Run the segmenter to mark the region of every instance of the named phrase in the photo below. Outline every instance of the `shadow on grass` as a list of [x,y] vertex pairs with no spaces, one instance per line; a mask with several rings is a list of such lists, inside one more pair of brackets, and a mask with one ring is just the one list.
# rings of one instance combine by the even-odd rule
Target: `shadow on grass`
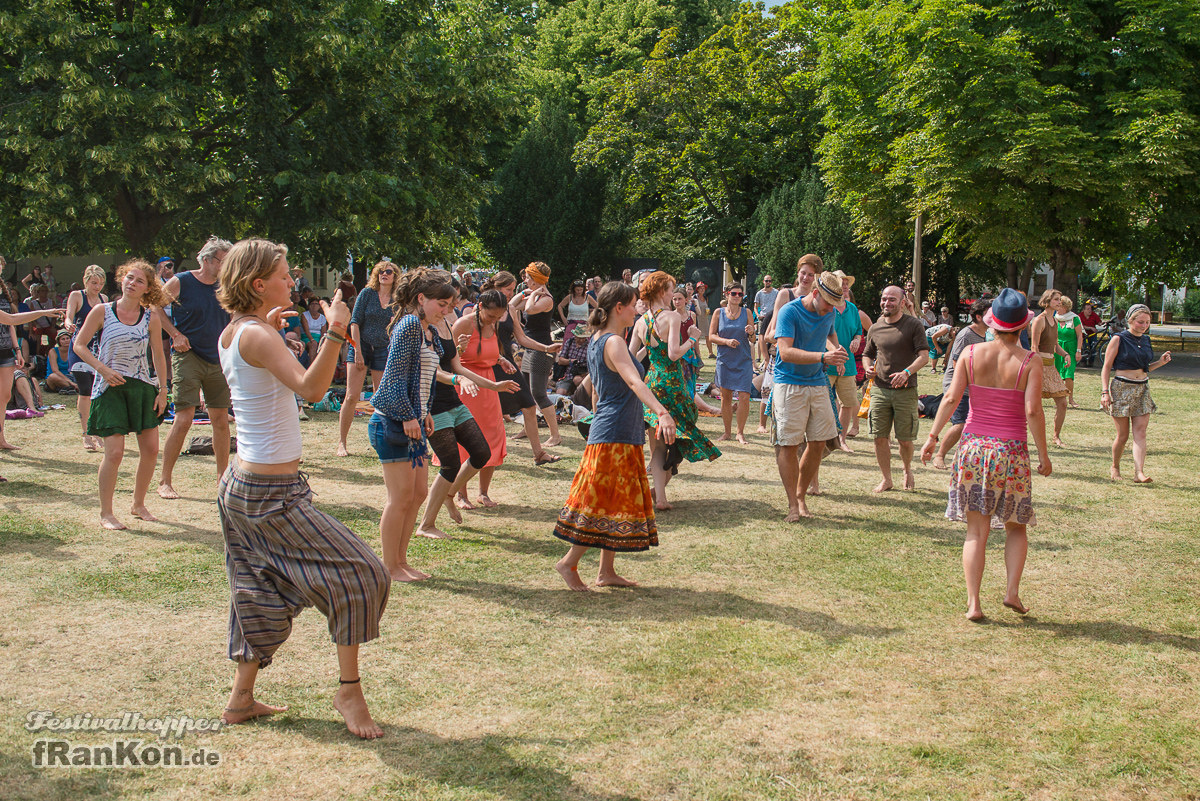
[[367,749],[397,774],[396,781],[406,785],[405,776],[423,777],[428,782],[462,788],[471,788],[486,795],[500,798],[591,801],[638,801],[634,796],[591,792],[578,784],[565,772],[547,764],[546,746],[554,746],[568,752],[572,743],[489,734],[458,739],[445,737],[409,727],[384,726],[385,737],[372,741],[356,740],[340,723],[308,718],[291,718],[303,725],[302,733],[310,739],[340,747],[352,745]]
[[1200,651],[1200,638],[1164,633],[1138,626],[1106,621],[1085,621],[1073,623],[1063,623],[1034,619],[1029,619],[1019,624],[1025,627],[1042,630],[1063,638],[1083,638],[1123,645],[1140,644],[1149,644],[1165,646],[1195,653]]
[[832,644],[857,636],[879,638],[898,634],[903,629],[843,624],[829,614],[751,600],[731,592],[670,587],[641,587],[628,590],[577,595],[566,589],[532,588],[445,578],[439,578],[429,586],[476,599],[498,603],[544,615],[549,613],[595,620],[646,620],[673,622],[696,617],[717,617],[774,622],[820,636]]
[[79,559],[75,554],[61,550],[67,543],[66,538],[44,531],[26,529],[18,531],[7,525],[0,529],[0,554],[26,553],[30,555],[55,561],[69,561]]

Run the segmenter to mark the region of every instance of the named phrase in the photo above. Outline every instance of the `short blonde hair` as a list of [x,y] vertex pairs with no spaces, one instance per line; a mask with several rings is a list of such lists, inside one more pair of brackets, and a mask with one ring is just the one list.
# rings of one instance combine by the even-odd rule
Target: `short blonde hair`
[[101,279],[103,281],[107,281],[107,277],[104,270],[98,265],[92,264],[85,269],[83,275],[83,280],[85,283],[90,279],[94,277]]
[[135,269],[141,269],[147,281],[147,289],[139,303],[144,307],[162,307],[170,303],[170,299],[164,293],[155,268],[146,261],[141,259],[136,259],[120,265],[116,272],[116,279],[119,285],[128,273]]
[[1048,308],[1055,298],[1062,295],[1061,291],[1054,289],[1047,289],[1040,297],[1038,304],[1043,309]]
[[253,289],[253,281],[270,277],[280,259],[286,256],[288,249],[286,245],[258,238],[250,238],[235,243],[224,258],[219,276],[218,302],[230,313],[248,313],[258,308],[262,301],[261,295]]
[[1064,311],[1068,312],[1072,310],[1073,306],[1073,302],[1070,298],[1066,296],[1062,296],[1060,299],[1060,303],[1062,304]]

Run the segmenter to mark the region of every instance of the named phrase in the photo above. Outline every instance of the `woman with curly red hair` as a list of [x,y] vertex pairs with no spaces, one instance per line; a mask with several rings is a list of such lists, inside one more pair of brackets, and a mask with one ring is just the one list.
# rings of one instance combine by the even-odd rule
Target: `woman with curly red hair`
[[[122,294],[115,302],[94,306],[80,328],[74,344],[75,354],[95,371],[87,434],[103,439],[104,454],[99,470],[99,487],[102,527],[118,531],[127,528],[113,514],[113,497],[119,468],[124,452],[126,435],[132,433],[137,435],[139,454],[131,512],[133,516],[149,521],[157,520],[145,506],[145,496],[156,468],[159,445],[158,427],[167,405],[167,388],[164,380],[151,378],[147,361],[148,348],[154,361],[155,376],[167,376],[159,318],[150,311],[168,302],[154,268],[144,260],[135,260],[118,267],[117,278]],[[98,331],[100,335],[98,353],[94,354],[87,346]]]

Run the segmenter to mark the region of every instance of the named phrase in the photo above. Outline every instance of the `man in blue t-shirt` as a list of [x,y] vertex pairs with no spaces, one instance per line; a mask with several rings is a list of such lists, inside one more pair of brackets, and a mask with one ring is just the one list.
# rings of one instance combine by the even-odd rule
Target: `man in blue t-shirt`
[[[848,278],[840,271],[823,273],[816,279],[813,292],[785,304],[778,313],[775,325],[776,358],[771,401],[771,439],[775,449],[777,465],[789,502],[788,523],[812,516],[806,505],[807,488],[816,481],[820,462],[825,454],[825,442],[837,439],[837,427],[825,373],[826,366],[845,365],[848,352],[831,339],[836,311],[845,310],[844,283]],[[802,461],[798,450],[807,442],[813,447],[805,447]]]

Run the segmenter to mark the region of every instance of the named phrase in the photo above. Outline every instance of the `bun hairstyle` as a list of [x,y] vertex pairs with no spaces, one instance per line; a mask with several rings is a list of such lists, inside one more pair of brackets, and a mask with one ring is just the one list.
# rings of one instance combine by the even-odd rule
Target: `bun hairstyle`
[[643,276],[640,282],[640,298],[648,304],[661,297],[668,287],[674,280],[672,276],[664,271],[659,270]]
[[386,330],[390,332],[397,322],[416,307],[419,296],[424,295],[426,299],[442,300],[457,297],[450,280],[450,274],[443,270],[432,269],[425,267],[417,267],[402,274],[396,279],[393,292],[393,300],[397,308]]
[[167,305],[170,301],[162,290],[162,286],[158,278],[156,269],[146,261],[141,259],[135,259],[121,265],[116,272],[116,278],[119,285],[125,276],[133,270],[141,270],[147,283],[147,290],[140,300],[140,305],[147,308]]
[[[493,288],[480,292],[474,308],[474,320],[478,335],[477,350],[477,355],[481,353],[483,337],[482,332],[482,323],[480,315],[481,309],[486,308],[491,310],[507,308],[507,299],[502,292]],[[511,274],[504,273],[511,278]]]
[[259,238],[250,238],[235,243],[224,258],[219,275],[217,297],[223,308],[232,314],[254,312],[262,302],[261,297],[253,288],[253,281],[270,277],[279,260],[286,257],[288,246]]
[[617,304],[629,305],[638,299],[638,292],[631,286],[620,281],[610,281],[603,286],[598,293],[597,300],[597,306],[592,311],[589,317],[590,327],[595,331],[602,329],[606,324],[609,316]]
[[498,290],[504,287],[515,285],[517,282],[515,277],[512,273],[505,271],[498,271],[484,281],[480,288],[481,296],[483,292],[490,290]]

